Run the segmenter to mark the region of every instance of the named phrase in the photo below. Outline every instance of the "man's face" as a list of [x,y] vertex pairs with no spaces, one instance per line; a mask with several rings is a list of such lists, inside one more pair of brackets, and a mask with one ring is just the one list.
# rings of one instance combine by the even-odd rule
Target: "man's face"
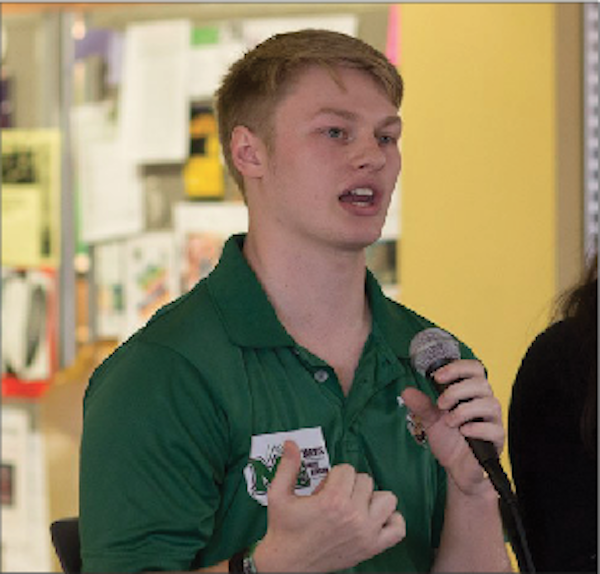
[[337,68],[343,87],[337,84],[325,69],[314,66],[301,73],[290,90],[274,111],[272,144],[262,182],[259,205],[261,225],[267,225],[292,240],[308,241],[351,250],[362,249],[379,238],[401,163],[398,142],[401,131],[401,123],[396,109],[380,86],[365,72],[348,68]]

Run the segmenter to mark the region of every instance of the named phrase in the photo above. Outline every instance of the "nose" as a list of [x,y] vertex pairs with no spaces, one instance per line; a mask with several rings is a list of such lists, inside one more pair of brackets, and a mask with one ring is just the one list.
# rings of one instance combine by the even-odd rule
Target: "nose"
[[377,171],[383,168],[386,162],[386,156],[377,139],[371,136],[362,140],[356,140],[353,152],[352,162],[354,167],[358,169],[372,171]]

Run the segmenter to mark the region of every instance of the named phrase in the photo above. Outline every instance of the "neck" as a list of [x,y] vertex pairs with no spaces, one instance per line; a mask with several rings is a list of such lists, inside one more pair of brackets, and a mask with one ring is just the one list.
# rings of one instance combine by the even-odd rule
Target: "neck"
[[284,326],[290,329],[329,326],[355,324],[364,316],[366,306],[365,287],[366,267],[364,250],[343,251],[319,246],[297,246],[291,243],[264,238],[249,232],[244,245],[244,254],[260,281]]
[[253,235],[250,231],[244,245],[244,254],[263,286],[281,322],[296,342],[330,364],[336,372],[344,392],[348,393],[366,340],[371,330],[371,317],[365,293],[365,281],[366,271],[364,250],[342,251],[338,249],[310,248],[305,245],[300,249],[291,244]]

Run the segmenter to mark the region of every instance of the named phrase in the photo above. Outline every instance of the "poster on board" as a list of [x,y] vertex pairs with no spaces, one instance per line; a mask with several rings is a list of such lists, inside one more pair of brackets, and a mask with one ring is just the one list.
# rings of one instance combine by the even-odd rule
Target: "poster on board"
[[58,267],[60,255],[60,145],[61,140],[58,130],[22,130],[4,129],[1,134],[2,152],[2,192],[1,196],[2,224],[2,265],[32,267]]

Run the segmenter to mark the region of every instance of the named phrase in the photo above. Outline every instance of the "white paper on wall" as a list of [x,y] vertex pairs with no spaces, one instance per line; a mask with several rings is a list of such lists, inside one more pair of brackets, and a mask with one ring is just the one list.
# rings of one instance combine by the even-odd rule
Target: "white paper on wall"
[[229,66],[242,56],[245,50],[245,46],[242,42],[229,41],[211,45],[202,45],[193,47],[190,54],[190,71],[189,75],[190,81],[190,98],[198,100],[211,100]]
[[3,572],[49,572],[51,568],[48,529],[48,516],[45,466],[44,462],[42,437],[39,432],[31,430],[30,413],[24,407],[3,405],[1,418],[2,436],[1,486],[2,530],[2,548],[1,559]]
[[187,20],[173,20],[147,23],[138,23],[128,26],[125,36],[124,57],[120,105],[120,132],[123,140],[125,154],[139,164],[181,162],[188,156],[189,136],[189,58],[191,50],[191,23]]
[[252,47],[275,34],[296,31],[306,28],[325,29],[347,34],[351,36],[356,36],[358,27],[358,20],[357,16],[350,14],[341,14],[339,15],[328,15],[309,17],[271,18],[247,19],[242,22],[242,35],[245,42],[248,47]]
[[[28,505],[28,542],[29,546],[23,571],[30,572],[51,572],[51,545],[49,535],[49,524],[50,524],[48,503],[49,497],[45,445],[44,437],[40,431],[30,433],[28,441],[28,451],[30,459],[28,481],[28,494],[30,501]],[[73,491],[70,495],[76,498],[79,494]]]
[[80,153],[81,236],[84,241],[93,243],[100,241],[129,236],[142,230],[144,218],[143,188],[139,168],[127,157],[121,141],[107,139],[91,141]]

